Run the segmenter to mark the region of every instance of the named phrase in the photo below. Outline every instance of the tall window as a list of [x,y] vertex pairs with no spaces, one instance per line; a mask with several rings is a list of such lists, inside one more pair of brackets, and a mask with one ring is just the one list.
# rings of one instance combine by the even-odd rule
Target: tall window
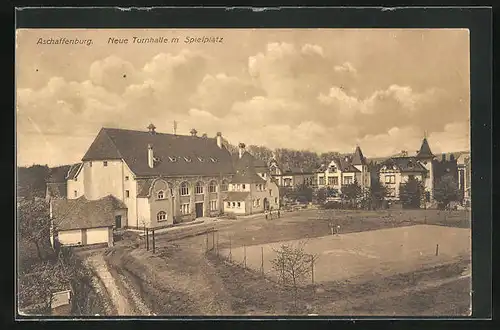
[[278,204],[278,197],[275,197],[275,204]]
[[227,207],[231,207],[231,202],[227,202]]
[[217,186],[216,181],[211,181],[209,185],[209,191],[210,193],[214,193],[217,192],[217,188],[216,188]]
[[201,182],[197,182],[195,188],[195,193],[198,194],[203,194],[203,183]]
[[161,191],[158,191],[157,196],[158,199],[164,199],[165,197],[164,191],[163,190],[159,190]]
[[181,196],[185,196],[189,195],[189,187],[187,182],[183,182],[180,187],[180,194]]
[[241,203],[239,202],[237,202],[237,207],[240,208],[241,207]]
[[130,195],[129,190],[126,190],[125,193],[125,197],[128,198],[129,198]]
[[190,213],[190,206],[189,208],[190,204],[188,203],[184,203],[186,204],[181,204],[181,214],[185,215]]
[[332,184],[336,186],[339,184],[338,181],[338,177],[333,177],[333,183]]
[[107,161],[103,161],[103,166],[106,167],[108,166],[108,162]]
[[213,200],[209,202],[210,211],[216,211],[217,209],[217,201],[215,200]]
[[246,185],[244,184],[242,184],[242,190],[245,190],[246,189]]
[[164,211],[160,211],[159,213],[158,211],[157,217],[157,221],[165,221],[166,219],[166,212]]
[[333,185],[333,181],[334,177],[328,177],[328,185]]
[[223,180],[220,188],[222,192],[223,191],[227,191],[228,189],[228,182],[225,180]]
[[74,190],[74,197],[77,197],[78,194],[77,190]]
[[319,185],[325,185],[325,178],[322,176],[320,176],[319,179]]
[[260,206],[260,199],[257,199],[257,206]]
[[235,207],[236,205],[236,203],[234,202],[232,202],[232,207]]

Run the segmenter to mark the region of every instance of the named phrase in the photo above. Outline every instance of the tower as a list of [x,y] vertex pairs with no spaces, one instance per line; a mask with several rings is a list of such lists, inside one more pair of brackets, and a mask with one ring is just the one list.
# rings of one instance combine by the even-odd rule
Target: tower
[[428,141],[425,135],[420,148],[417,152],[416,158],[427,170],[427,174],[424,180],[424,184],[425,188],[429,193],[430,200],[434,199],[433,198],[434,180],[434,166],[433,161],[435,156],[432,153]]
[[370,175],[368,172],[368,165],[359,145],[357,145],[351,163],[351,164],[361,172],[361,178],[359,183],[361,187],[366,188],[370,186]]

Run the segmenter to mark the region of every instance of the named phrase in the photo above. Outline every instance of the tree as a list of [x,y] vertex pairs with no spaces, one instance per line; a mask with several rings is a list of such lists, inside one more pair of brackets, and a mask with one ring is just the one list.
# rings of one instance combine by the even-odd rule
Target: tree
[[373,207],[375,208],[379,208],[381,207],[383,202],[388,194],[388,190],[386,186],[385,185],[381,184],[379,180],[374,180],[373,182],[372,180],[367,196],[369,200],[369,204]]
[[271,149],[267,147],[263,146],[251,145],[247,147],[248,152],[253,155],[256,159],[263,161],[267,163],[273,157],[273,153]]
[[44,198],[46,191],[46,181],[49,175],[49,167],[46,165],[33,165],[29,167],[17,167],[17,189],[19,197],[32,198],[37,197]]
[[[35,245],[39,261],[42,262],[48,258],[53,257],[53,251],[50,247],[50,231],[51,223],[48,204],[45,200],[36,198],[21,201],[19,205],[17,214],[18,224],[18,233],[20,238],[19,242],[24,244],[24,247],[28,247],[30,243]],[[30,260],[29,251],[24,251],[24,249],[20,249],[20,259],[23,257]]]
[[312,273],[314,263],[317,259],[316,255],[307,254],[304,249],[306,242],[301,242],[296,246],[289,244],[282,244],[279,249],[274,250],[277,255],[271,262],[273,269],[277,273],[280,283],[286,288],[292,288],[294,307],[297,311],[298,290],[300,286],[305,280],[307,276]]
[[411,176],[406,183],[400,184],[400,199],[402,202],[404,208],[420,208],[422,199],[425,192],[425,188],[422,182],[418,180]]
[[457,201],[461,199],[461,192],[458,186],[457,180],[453,176],[448,174],[442,177],[440,181],[438,182],[434,188],[434,198],[438,203],[439,208],[443,209],[446,208],[451,201]]
[[348,201],[351,206],[354,207],[357,203],[358,199],[360,199],[363,195],[362,189],[361,188],[356,179],[352,184],[343,185],[342,189],[342,198]]
[[324,204],[327,198],[327,189],[325,188],[320,188],[316,190],[315,191],[313,196],[317,204]]

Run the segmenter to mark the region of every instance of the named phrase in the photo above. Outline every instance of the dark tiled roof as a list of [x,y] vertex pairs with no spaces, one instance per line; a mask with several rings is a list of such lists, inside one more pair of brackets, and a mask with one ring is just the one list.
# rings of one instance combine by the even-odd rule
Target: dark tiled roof
[[357,146],[352,160],[351,163],[353,165],[366,165],[366,160],[359,146]]
[[137,190],[138,192],[137,197],[142,197],[140,198],[149,197],[149,193],[152,182],[153,184],[154,179],[142,179],[137,181]]
[[[230,155],[227,149],[218,147],[215,138],[208,138],[158,133],[152,134],[148,132],[119,129],[103,128],[99,133],[82,160],[123,159],[136,176],[154,176],[163,175],[167,176],[182,175],[211,175],[230,174],[234,172]],[[153,168],[148,167],[148,144],[153,145],[154,155],[158,160]]]
[[76,177],[80,170],[83,164],[81,163],[77,163],[79,164],[75,164],[71,165],[71,166],[67,174],[67,179],[73,179]]
[[229,191],[231,192],[227,192],[227,194],[226,198],[223,199],[226,201],[245,201],[248,197],[250,193],[248,192],[243,192]]
[[52,200],[52,208],[54,223],[58,229],[63,230],[81,229],[88,228],[108,227],[113,226],[115,222],[114,214],[114,210],[126,208],[125,204],[114,197],[110,195],[98,200],[88,200],[83,196],[77,199],[63,200]]
[[234,164],[233,166],[236,172],[232,178],[231,183],[263,183],[266,181],[258,175],[256,171],[255,164],[256,160],[254,156],[247,152],[244,152],[241,158],[237,155],[233,159]]
[[68,172],[71,167],[71,165],[65,165],[56,167],[49,169],[49,175],[47,181],[47,182],[54,183],[59,183],[64,182],[66,181],[66,177]]
[[418,158],[430,158],[434,157],[434,156],[431,151],[429,144],[426,138],[424,138],[422,142],[422,144],[416,156]]
[[422,165],[416,157],[395,157],[387,160],[382,164],[385,165],[393,165],[397,167],[401,172],[427,172],[426,168]]

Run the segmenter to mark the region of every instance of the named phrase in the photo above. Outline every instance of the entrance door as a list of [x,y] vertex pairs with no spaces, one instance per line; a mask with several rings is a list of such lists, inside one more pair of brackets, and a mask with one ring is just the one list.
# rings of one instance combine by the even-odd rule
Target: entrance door
[[195,206],[195,212],[196,218],[203,217],[203,203],[196,203]]
[[269,210],[269,202],[267,198],[264,198],[264,210]]
[[122,227],[121,222],[121,215],[117,215],[116,217],[115,215],[115,226],[117,229]]

